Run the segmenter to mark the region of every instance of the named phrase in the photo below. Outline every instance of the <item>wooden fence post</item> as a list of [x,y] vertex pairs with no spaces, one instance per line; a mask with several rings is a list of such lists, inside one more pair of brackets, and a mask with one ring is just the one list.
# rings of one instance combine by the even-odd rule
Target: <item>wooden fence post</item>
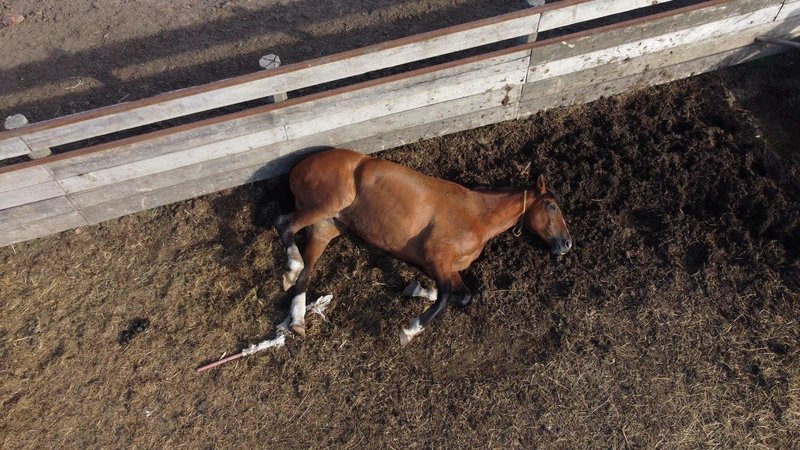
[[[262,69],[268,70],[277,68],[281,65],[281,61],[279,56],[274,54],[269,54],[264,56],[259,60],[259,64]],[[282,93],[277,93],[273,95],[269,96],[271,103],[275,103],[287,100],[288,98],[288,94],[284,92]]]
[[[522,44],[535,42],[538,34],[538,30],[533,33],[529,35],[521,37],[519,42]],[[526,0],[526,3],[531,7],[539,7],[545,5],[545,0]]]

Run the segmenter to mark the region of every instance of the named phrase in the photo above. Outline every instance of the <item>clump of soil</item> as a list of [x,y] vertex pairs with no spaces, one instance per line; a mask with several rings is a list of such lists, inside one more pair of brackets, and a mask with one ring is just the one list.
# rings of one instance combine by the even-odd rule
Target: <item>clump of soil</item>
[[[379,155],[428,173],[473,186],[530,186],[541,172],[560,196],[575,243],[571,254],[558,258],[533,236],[504,234],[493,240],[463,278],[481,297],[465,310],[450,309],[406,349],[399,348],[396,331],[428,305],[422,300],[399,297],[407,283],[422,276],[414,269],[348,236],[337,239],[322,257],[309,297],[332,292],[335,301],[326,321],[309,315],[306,340],[291,339],[286,347],[197,375],[197,365],[267,337],[285,316],[289,299],[279,286],[285,256],[273,231],[253,224],[259,202],[286,195],[279,180],[183,202],[92,227],[0,251],[3,269],[0,279],[0,399],[6,414],[0,425],[3,448],[35,447],[57,442],[64,446],[313,447],[594,447],[789,447],[800,438],[800,325],[800,191],[798,153],[774,151],[776,144],[764,137],[755,110],[746,111],[732,93],[742,80],[709,75],[635,93],[406,146]],[[152,318],[148,328],[122,347],[115,340],[136,316]],[[766,89],[762,101],[784,106],[787,95],[771,96]],[[518,174],[529,161],[535,169],[530,179]],[[760,76],[765,66],[749,65],[750,79]]]
[[129,343],[136,335],[145,331],[149,325],[149,320],[145,318],[136,318],[131,321],[127,328],[119,333],[118,341],[121,345],[125,345]]

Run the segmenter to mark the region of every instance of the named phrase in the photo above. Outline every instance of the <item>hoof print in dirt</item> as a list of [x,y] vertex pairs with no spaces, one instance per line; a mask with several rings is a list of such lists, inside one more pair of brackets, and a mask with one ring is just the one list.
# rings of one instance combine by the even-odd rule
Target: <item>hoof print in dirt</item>
[[149,324],[149,320],[145,318],[134,318],[129,324],[128,328],[124,330],[119,333],[118,341],[120,345],[125,345],[129,343],[137,334],[144,332],[148,328]]

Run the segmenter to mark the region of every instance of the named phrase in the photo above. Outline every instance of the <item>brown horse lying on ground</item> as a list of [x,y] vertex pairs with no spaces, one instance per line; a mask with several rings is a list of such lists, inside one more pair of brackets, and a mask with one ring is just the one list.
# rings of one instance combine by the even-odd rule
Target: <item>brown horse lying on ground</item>
[[[288,256],[288,269],[283,278],[284,289],[294,287],[291,311],[291,330],[300,336],[305,336],[306,289],[315,264],[330,241],[346,230],[350,230],[369,243],[421,268],[436,282],[436,290],[426,291],[415,282],[406,289],[406,294],[428,297],[436,302],[400,333],[402,345],[406,345],[452,302],[463,307],[470,303],[471,295],[458,274],[477,258],[489,240],[519,222],[546,241],[554,254],[564,255],[570,250],[572,243],[565,221],[552,193],[547,190],[543,176],[539,176],[535,189],[519,191],[493,191],[471,190],[454,183],[427,176],[392,162],[373,158],[351,150],[333,149],[310,156],[295,166],[290,175],[290,187],[295,197],[297,212],[277,217],[275,224]],[[293,237],[302,229],[307,229],[308,239],[302,258]]]

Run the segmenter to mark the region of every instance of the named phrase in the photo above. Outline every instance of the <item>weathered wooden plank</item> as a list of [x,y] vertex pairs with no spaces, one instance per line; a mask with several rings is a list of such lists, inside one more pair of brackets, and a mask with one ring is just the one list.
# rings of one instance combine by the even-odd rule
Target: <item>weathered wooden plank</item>
[[777,22],[770,22],[742,29],[719,37],[642,55],[634,58],[628,58],[588,69],[525,84],[522,99],[526,101],[536,97],[555,95],[565,90],[570,90],[641,73],[722,52],[751,45],[757,36],[795,36],[800,30],[800,20],[794,19]]
[[[350,125],[290,142],[261,147],[238,154],[236,158],[221,158],[201,163],[105,186],[95,189],[70,194],[69,198],[78,208],[82,209],[106,202],[113,201],[167,187],[186,180],[206,177],[249,167],[258,167],[294,151],[316,146],[337,146],[345,143],[422,125],[434,121],[440,121],[463,114],[467,111],[481,111],[505,105],[514,108],[521,93],[521,87],[517,85],[506,89],[500,89],[408,111],[397,113]],[[250,178],[244,178],[243,183]]]
[[56,179],[63,179],[82,174],[151,158],[212,143],[231,139],[263,130],[282,126],[280,119],[268,114],[257,114],[252,116],[240,117],[227,121],[219,121],[204,125],[194,125],[158,131],[139,137],[117,141],[96,152],[72,152],[75,156],[46,163]]
[[800,0],[796,1],[790,2],[785,3],[776,18],[776,20],[781,20],[800,15]]
[[58,183],[54,181],[50,181],[45,183],[21,188],[1,193],[0,194],[0,210],[51,198],[65,195],[65,193]]
[[722,20],[708,23],[666,34],[656,36],[559,60],[532,66],[528,77],[528,81],[537,81],[559,76],[573,72],[584,70],[613,62],[638,57],[644,54],[670,49],[687,44],[711,39],[738,30],[755,25],[772,22],[780,7],[776,5],[771,7],[742,15],[730,17]]
[[0,160],[28,154],[32,151],[23,140],[19,137],[14,137],[0,141]]
[[539,27],[540,32],[612,15],[641,8],[669,2],[670,0],[597,0],[573,5],[569,5],[561,8],[543,11],[541,17]]
[[0,232],[0,246],[5,246],[37,238],[87,225],[80,213],[76,212],[65,213],[33,222],[6,229]]
[[44,166],[34,166],[4,173],[0,173],[0,197],[5,192],[51,181],[53,181],[53,178]]
[[757,44],[719,53],[690,61],[641,73],[572,90],[564,91],[556,95],[544,96],[537,96],[526,92],[520,103],[518,116],[521,118],[529,116],[537,112],[557,107],[586,103],[605,97],[625,92],[632,92],[639,89],[668,82],[736,64],[780,52],[780,49],[763,48]]
[[[87,208],[81,211],[82,214],[90,224],[97,223],[141,211],[213,192],[242,184],[250,179],[256,169],[248,168],[223,174],[219,174],[209,177],[196,179],[153,191],[135,195],[122,200],[109,202]],[[271,164],[280,164],[283,160],[277,159]]]
[[699,25],[772,7],[779,7],[780,2],[776,0],[732,0],[725,2],[709,2],[708,6],[697,5],[680,9],[658,17],[609,26],[586,32],[569,35],[537,43],[532,50],[531,59],[532,66],[538,66],[551,62],[584,55],[647,39],[681,30],[691,29]]
[[405,89],[378,93],[374,96],[367,96],[342,102],[323,102],[319,107],[305,108],[294,115],[288,112],[286,129],[288,138],[293,139],[402,111],[410,110],[428,105],[473,95],[483,92],[524,83],[527,70],[527,60],[520,60],[493,67],[492,71],[472,72],[464,74],[457,78],[439,79],[436,83],[426,84],[424,89]]
[[75,209],[66,197],[57,197],[36,202],[1,210],[0,211],[0,230],[3,230],[50,217],[75,211]]
[[366,153],[371,153],[446,135],[495,123],[516,119],[516,105],[507,105],[484,110],[473,111],[462,115],[388,133],[381,134],[342,145],[348,148],[353,148]]
[[196,147],[122,165],[83,174],[58,181],[67,193],[72,193],[83,190],[91,189],[150,174],[190,165],[222,157],[228,157],[255,148],[287,140],[283,126],[247,135],[203,145]]
[[516,68],[527,63],[529,51],[521,50],[452,67],[446,66],[436,71],[403,77],[392,77],[381,83],[373,82],[363,83],[361,89],[346,89],[336,90],[317,96],[311,96],[305,101],[289,100],[289,106],[277,108],[273,106],[258,108],[203,121],[169,130],[164,130],[96,147],[96,151],[91,149],[75,152],[74,156],[46,163],[57,179],[62,179],[150,158],[180,150],[260,131],[278,124],[307,120],[310,115],[306,112],[318,108],[327,108],[324,113],[321,109],[318,114],[342,114],[342,103],[350,106],[358,102],[368,102],[379,93],[400,92],[435,88],[440,85],[450,83],[460,77],[478,77],[501,70],[511,69],[510,63]]

